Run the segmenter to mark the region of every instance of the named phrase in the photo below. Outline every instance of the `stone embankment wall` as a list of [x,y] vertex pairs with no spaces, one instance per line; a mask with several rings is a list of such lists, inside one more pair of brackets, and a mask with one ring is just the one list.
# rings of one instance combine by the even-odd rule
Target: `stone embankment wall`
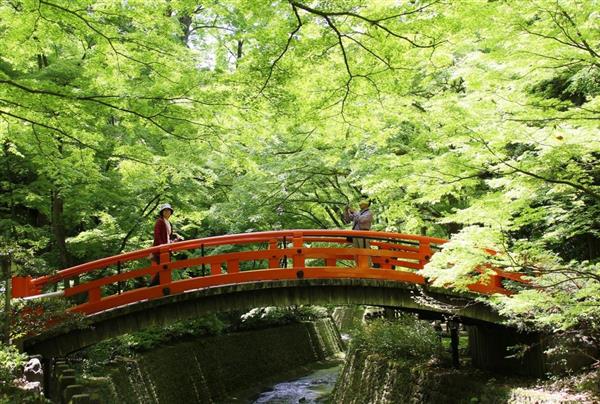
[[349,404],[378,403],[378,404],[395,403],[415,404],[432,403],[511,402],[518,403],[519,401],[509,401],[512,397],[509,390],[503,387],[497,388],[486,383],[488,377],[480,371],[473,369],[457,369],[440,367],[432,363],[426,363],[395,361],[362,351],[353,351],[347,355],[346,362],[336,385],[331,402]]
[[[378,403],[422,403],[447,402],[442,399],[436,401],[435,392],[429,388],[436,382],[427,378],[427,371],[414,364],[391,361],[376,354],[372,354],[362,351],[351,351],[346,358],[346,362],[340,375],[333,394],[332,402],[349,404]],[[448,375],[444,375],[441,379],[446,379]]]
[[161,348],[141,354],[132,359],[122,359],[107,370],[107,377],[97,382],[97,387],[104,398],[103,403],[130,403],[227,402],[239,391],[243,391],[294,369],[329,357],[340,352],[342,347],[339,335],[330,319],[322,319],[317,321],[293,324],[280,327],[208,337]]
[[465,370],[439,367],[432,363],[405,362],[400,360],[395,361],[362,351],[351,351],[346,358],[346,362],[336,385],[331,403],[355,404],[374,403],[383,404],[402,403],[406,404],[487,402],[492,403],[508,402],[509,396],[504,391],[492,388],[485,383],[485,377],[476,370]]
[[86,394],[85,387],[77,382],[77,375],[76,370],[70,368],[66,362],[60,361],[54,364],[54,368],[51,377],[49,381],[48,392],[51,397],[53,397],[53,401],[57,403],[80,404],[85,404],[90,403],[91,398],[89,394]]
[[338,330],[342,333],[347,333],[357,328],[362,327],[362,319],[365,312],[365,308],[361,306],[346,306],[335,308],[332,317],[336,325]]
[[584,404],[598,403],[598,397],[590,393],[575,393],[563,388],[552,386],[543,387],[536,379],[509,377],[497,379],[498,375],[467,367],[459,369],[444,368],[432,363],[422,363],[395,361],[362,351],[352,351],[346,355],[346,362],[336,384],[331,401],[333,403],[356,404],[372,403],[385,404],[421,404],[456,403],[563,404],[577,403]]

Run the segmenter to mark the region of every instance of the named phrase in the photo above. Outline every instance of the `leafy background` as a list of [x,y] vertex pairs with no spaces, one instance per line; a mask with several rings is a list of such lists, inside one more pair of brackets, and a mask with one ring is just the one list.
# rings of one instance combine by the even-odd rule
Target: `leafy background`
[[[485,263],[530,274],[538,287],[491,301],[522,327],[545,327],[597,344],[599,336],[600,168],[599,128],[600,110],[600,8],[597,1],[376,1],[342,0],[257,2],[246,0],[205,1],[200,5],[190,0],[86,1],[9,0],[0,4],[0,246],[15,259],[20,273],[47,273],[105,256],[149,246],[157,205],[168,201],[175,206],[174,227],[187,238],[282,228],[339,228],[342,208],[367,193],[374,201],[375,229],[446,237],[452,240],[424,270],[436,284],[466,287],[475,266]],[[501,252],[493,258],[480,252],[483,246]]]

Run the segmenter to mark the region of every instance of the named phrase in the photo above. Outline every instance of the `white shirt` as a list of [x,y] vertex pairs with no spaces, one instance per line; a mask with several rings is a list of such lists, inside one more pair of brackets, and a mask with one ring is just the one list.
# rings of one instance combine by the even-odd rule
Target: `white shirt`
[[166,226],[167,236],[167,243],[171,243],[172,242],[170,236],[172,232],[171,224],[170,223],[167,219],[163,218],[164,221]]

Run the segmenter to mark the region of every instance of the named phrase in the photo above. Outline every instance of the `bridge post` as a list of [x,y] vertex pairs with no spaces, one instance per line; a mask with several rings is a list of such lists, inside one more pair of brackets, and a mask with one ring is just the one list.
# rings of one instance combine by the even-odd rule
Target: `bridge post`
[[235,259],[234,259],[226,261],[227,274],[228,273],[236,273],[240,271],[239,266],[239,261]]
[[431,248],[429,241],[425,241],[421,240],[419,243],[419,254],[421,257],[419,260],[421,267],[424,267],[429,261],[433,253],[433,251]]
[[[285,255],[281,258],[280,263],[280,267],[285,268],[287,268],[287,259],[288,259],[287,255]],[[283,249],[287,249],[288,248],[288,244],[286,236],[283,236],[282,244],[281,245]]]
[[357,269],[368,269],[370,265],[369,264],[369,256],[360,254],[356,256],[356,265]]
[[454,368],[460,368],[459,347],[459,331],[460,323],[455,320],[448,320],[448,327],[450,331],[451,343],[452,362]]
[[[269,263],[269,268],[277,268],[279,263],[279,261],[276,256],[272,256],[268,261]],[[269,240],[269,249],[272,250],[276,250],[278,247],[277,243],[277,239],[273,239]]]
[[293,266],[296,268],[301,268],[305,267],[305,256],[303,250],[304,245],[303,236],[302,232],[294,232],[293,237],[293,247],[297,250],[293,257]]
[[164,284],[170,283],[172,280],[171,272],[168,267],[169,266],[165,264],[161,266],[163,267],[159,273],[159,280],[161,285]]
[[159,284],[166,284],[171,282],[171,272],[169,269],[168,264],[171,260],[170,253],[167,249],[167,251],[160,251],[160,265],[161,269],[158,273],[159,280]]
[[496,274],[494,274],[490,276],[489,285],[491,287],[495,289],[493,290],[496,290],[500,288],[503,288],[502,281],[502,277],[501,277]]

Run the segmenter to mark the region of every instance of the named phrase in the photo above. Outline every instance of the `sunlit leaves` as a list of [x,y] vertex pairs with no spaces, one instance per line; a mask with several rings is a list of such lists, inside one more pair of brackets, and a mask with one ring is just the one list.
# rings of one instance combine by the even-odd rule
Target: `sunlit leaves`
[[[462,287],[487,275],[473,270],[488,262],[509,270],[535,271],[543,288],[506,299],[503,311],[516,317],[539,318],[541,324],[561,323],[561,316],[594,311],[579,304],[593,293],[598,252],[599,155],[598,15],[594,1],[484,1],[454,2],[276,1],[267,3],[246,0],[206,1],[70,1],[27,1],[0,5],[0,141],[3,146],[2,187],[11,191],[1,195],[2,231],[22,236],[39,251],[54,251],[49,230],[50,195],[60,193],[65,203],[64,217],[72,251],[81,262],[116,249],[149,246],[155,205],[166,200],[177,206],[173,224],[188,237],[284,228],[341,228],[340,211],[366,193],[374,200],[375,228],[453,238],[424,271],[438,284]],[[499,249],[503,254],[491,257],[484,248]],[[105,249],[96,248],[102,238],[111,241]],[[560,305],[574,310],[553,312]]]

